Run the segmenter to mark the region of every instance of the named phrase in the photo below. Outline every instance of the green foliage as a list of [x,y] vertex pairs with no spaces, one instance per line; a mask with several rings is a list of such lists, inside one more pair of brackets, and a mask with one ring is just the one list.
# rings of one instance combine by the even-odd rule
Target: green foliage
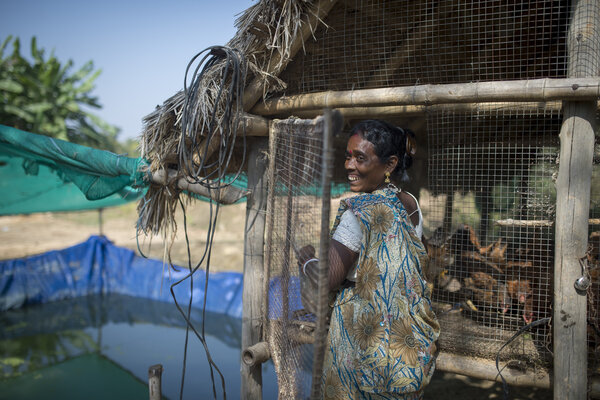
[[[89,61],[73,73],[73,60],[62,63],[52,54],[46,58],[44,50],[38,48],[35,36],[31,41],[31,61],[21,56],[19,39],[8,36],[0,45],[0,123],[30,132],[41,134],[96,148],[119,152],[123,150],[116,138],[119,132],[118,128],[105,122],[85,109],[101,109],[97,98],[91,94],[95,81],[102,70],[94,70],[93,62]],[[12,53],[4,55],[10,42],[13,46]]]

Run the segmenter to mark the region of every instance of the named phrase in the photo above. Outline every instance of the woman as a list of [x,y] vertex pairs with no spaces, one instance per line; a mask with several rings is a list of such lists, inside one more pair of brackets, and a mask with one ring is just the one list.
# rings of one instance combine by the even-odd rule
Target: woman
[[[331,315],[328,350],[325,357],[323,384],[323,398],[328,399],[420,399],[423,395],[423,389],[433,375],[436,348],[434,344],[439,334],[439,325],[433,312],[430,298],[431,290],[423,275],[427,254],[421,241],[422,227],[422,216],[415,197],[391,184],[391,177],[402,177],[411,164],[415,149],[413,133],[379,120],[368,120],[358,124],[353,128],[347,145],[345,166],[351,190],[361,194],[342,201],[334,226],[330,250],[329,286],[333,290],[339,289]],[[312,274],[314,250],[300,252],[304,273]]]

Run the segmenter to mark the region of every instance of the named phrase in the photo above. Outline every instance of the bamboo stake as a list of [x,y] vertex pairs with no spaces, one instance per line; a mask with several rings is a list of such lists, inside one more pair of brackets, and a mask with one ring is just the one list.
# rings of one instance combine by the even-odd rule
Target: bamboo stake
[[[565,102],[560,137],[561,142],[559,172],[556,184],[556,214],[554,280],[553,332],[554,355],[554,399],[582,400],[587,398],[587,297],[577,292],[574,286],[575,281],[585,273],[579,261],[585,255],[587,248],[589,208],[595,133],[597,127],[596,114],[596,97],[589,101]],[[567,40],[569,53],[568,76],[573,77],[598,76],[599,58],[600,50],[600,11],[597,0],[578,0],[573,3],[571,23]]]
[[163,366],[161,364],[157,364],[149,367],[148,373],[149,387],[149,400],[161,400],[162,398],[161,378],[163,370]]
[[332,91],[281,97],[268,100],[258,104],[253,109],[251,113],[266,116],[311,109],[376,106],[424,105],[443,104],[499,102],[503,101],[512,102],[544,102],[558,100],[592,100],[597,101],[600,89],[600,78],[577,78],[555,79],[545,78],[541,79],[518,81],[501,81],[434,85],[420,85],[404,87],[369,89],[350,91]]

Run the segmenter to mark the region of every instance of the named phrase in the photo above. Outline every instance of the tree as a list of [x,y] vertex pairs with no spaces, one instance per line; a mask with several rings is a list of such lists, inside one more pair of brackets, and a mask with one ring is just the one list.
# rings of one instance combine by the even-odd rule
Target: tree
[[[89,61],[72,74],[73,61],[69,60],[63,65],[52,53],[46,60],[44,50],[38,48],[35,36],[31,41],[31,61],[21,56],[19,39],[9,36],[0,44],[0,123],[30,132],[41,134],[84,145],[118,152],[123,149],[116,139],[120,129],[107,123],[85,109],[101,109],[97,98],[91,94],[95,81],[102,70],[94,70],[93,62]],[[4,57],[4,52],[11,40],[13,45],[13,53]]]

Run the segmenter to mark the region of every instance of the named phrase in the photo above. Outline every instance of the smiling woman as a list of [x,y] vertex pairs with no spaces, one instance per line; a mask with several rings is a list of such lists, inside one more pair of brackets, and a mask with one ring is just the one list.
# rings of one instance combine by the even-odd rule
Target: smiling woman
[[[334,224],[329,256],[329,285],[332,290],[338,290],[330,323],[328,352],[325,357],[323,384],[324,399],[420,399],[434,372],[439,325],[431,307],[431,286],[422,275],[426,254],[421,238],[423,218],[415,198],[392,183],[392,179],[403,176],[410,165],[415,151],[412,132],[378,120],[368,120],[357,124],[353,129],[347,144],[345,165],[351,190],[360,194],[342,201]],[[312,275],[316,263],[304,256],[313,257],[314,252],[306,251],[301,260],[305,274]]]

